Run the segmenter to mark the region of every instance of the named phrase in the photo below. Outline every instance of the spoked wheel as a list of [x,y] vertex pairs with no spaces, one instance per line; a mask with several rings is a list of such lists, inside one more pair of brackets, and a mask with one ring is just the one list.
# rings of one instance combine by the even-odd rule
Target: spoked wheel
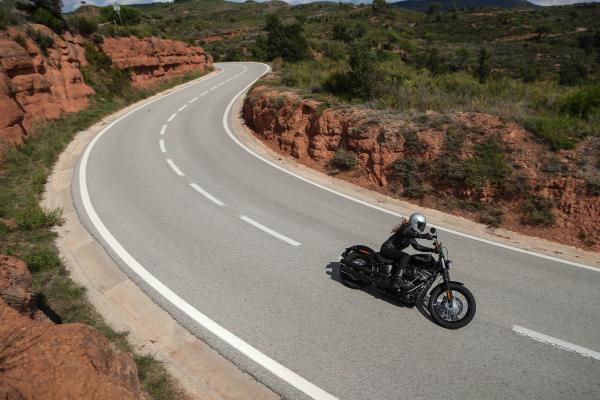
[[355,264],[358,269],[363,268],[369,265],[369,260],[361,254],[355,253],[349,255],[345,258],[340,266],[340,278],[342,283],[346,286],[353,288],[362,288],[366,287],[369,283],[359,279],[355,279],[350,275],[344,271],[345,267],[344,264]]
[[436,323],[441,326],[448,329],[458,329],[464,327],[473,319],[476,309],[476,303],[474,297],[470,291],[462,285],[455,283],[450,283],[449,286],[451,294],[450,298],[443,285],[438,286],[431,292],[429,302],[429,309],[431,316]]

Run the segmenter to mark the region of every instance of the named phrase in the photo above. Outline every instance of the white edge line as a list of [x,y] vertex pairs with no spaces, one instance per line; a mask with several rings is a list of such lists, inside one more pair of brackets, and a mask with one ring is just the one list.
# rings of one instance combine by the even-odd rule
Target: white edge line
[[271,229],[248,217],[242,214],[239,218],[253,226],[287,243],[297,247],[302,244],[290,238]]
[[164,140],[162,139],[160,139],[159,142],[160,149],[162,153],[166,153],[166,149]]
[[160,134],[161,136],[165,134],[167,126],[167,124],[164,124],[161,129]]
[[[233,133],[229,126],[228,119],[232,107],[237,98],[242,94],[259,79],[270,70],[269,66],[261,63],[266,69],[263,74],[253,81],[233,98],[227,107],[223,117],[223,124],[226,131],[232,140],[250,154],[277,169],[305,182],[324,190],[352,201],[388,214],[401,218],[406,216],[401,214],[367,202],[314,182],[264,158],[256,153],[241,142]],[[546,255],[504,244],[464,233],[447,228],[431,225],[438,229],[452,234],[499,247],[529,255],[585,269],[597,272],[600,272],[600,268],[593,267],[583,264]]]
[[177,113],[172,114],[170,117],[169,117],[167,121],[170,122],[177,116]]
[[179,108],[178,111],[179,112],[183,111],[187,106],[187,104],[185,104]]
[[594,358],[592,359],[600,360],[600,353],[571,343],[522,327],[517,325],[513,325],[512,330],[517,333],[521,335],[526,336],[534,340],[554,346],[564,350],[577,353],[584,356]]
[[118,118],[98,133],[86,148],[81,160],[79,171],[80,194],[83,206],[91,222],[108,245],[121,259],[125,264],[168,301],[206,329],[232,347],[275,375],[303,392],[315,400],[339,400],[331,395],[264,354],[239,338],[218,324],[196,309],[148,272],[116,239],[108,230],[97,214],[91,202],[87,186],[87,164],[93,147],[102,136],[106,132],[117,123],[145,106],[186,88],[192,85],[188,85],[165,95],[148,102]]
[[168,164],[174,171],[178,176],[185,176],[185,175],[175,164],[170,158],[167,158],[166,161]]
[[191,182],[190,186],[201,194],[208,199],[220,207],[224,207],[226,205],[225,204],[200,187],[196,184]]

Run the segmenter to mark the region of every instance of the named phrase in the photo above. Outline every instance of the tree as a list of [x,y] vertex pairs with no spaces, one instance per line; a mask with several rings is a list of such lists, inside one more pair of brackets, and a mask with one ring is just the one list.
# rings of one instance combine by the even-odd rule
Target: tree
[[434,16],[438,14],[440,12],[441,8],[441,4],[438,2],[432,2],[429,6],[426,12],[426,14],[430,16]]
[[462,70],[466,69],[467,63],[471,55],[471,54],[468,48],[459,48],[456,52],[457,65],[456,66],[457,70]]
[[374,0],[372,4],[372,9],[377,12],[381,12],[386,10],[388,8],[388,4],[386,0]]
[[479,52],[478,59],[478,65],[476,71],[476,75],[480,83],[485,83],[489,77],[490,71],[489,63],[490,53],[486,49],[482,47]]
[[17,1],[17,8],[29,14],[32,21],[36,23],[42,24],[47,26],[56,32],[61,33],[66,27],[66,23],[62,15],[62,0],[34,0],[30,1]]
[[282,24],[276,15],[272,14],[267,16],[265,29],[267,32],[267,52],[270,59],[280,57],[287,61],[298,61],[307,58],[308,54],[308,45],[303,33],[303,27],[301,23],[297,22],[290,24]]
[[350,84],[350,96],[367,100],[371,99],[376,85],[379,79],[379,73],[375,54],[366,41],[356,41],[350,49],[348,80]]

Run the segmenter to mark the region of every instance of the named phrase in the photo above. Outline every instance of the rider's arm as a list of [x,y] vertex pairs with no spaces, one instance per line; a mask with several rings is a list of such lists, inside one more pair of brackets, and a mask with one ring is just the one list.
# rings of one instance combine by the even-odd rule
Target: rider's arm
[[411,245],[415,250],[423,252],[434,252],[436,251],[435,248],[432,248],[424,246],[420,244],[414,239],[411,241]]

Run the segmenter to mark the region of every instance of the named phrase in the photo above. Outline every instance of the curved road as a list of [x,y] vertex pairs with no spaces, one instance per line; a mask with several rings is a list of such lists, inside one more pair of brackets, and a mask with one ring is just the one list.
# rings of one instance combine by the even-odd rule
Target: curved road
[[263,382],[289,399],[433,399],[449,394],[458,399],[563,399],[599,399],[600,391],[600,273],[503,248],[440,231],[454,261],[453,278],[466,283],[478,300],[478,314],[468,327],[454,332],[437,327],[416,309],[399,306],[374,293],[348,289],[339,282],[335,264],[341,251],[350,244],[364,243],[377,248],[397,221],[388,214],[349,200],[286,174],[249,153],[228,134],[229,117],[224,117],[234,98],[265,72],[267,66],[255,63],[229,63],[218,65],[223,71],[146,105],[115,122],[94,139],[84,154],[73,186],[78,210],[85,225],[104,245],[118,264],[141,286],[186,327]]

